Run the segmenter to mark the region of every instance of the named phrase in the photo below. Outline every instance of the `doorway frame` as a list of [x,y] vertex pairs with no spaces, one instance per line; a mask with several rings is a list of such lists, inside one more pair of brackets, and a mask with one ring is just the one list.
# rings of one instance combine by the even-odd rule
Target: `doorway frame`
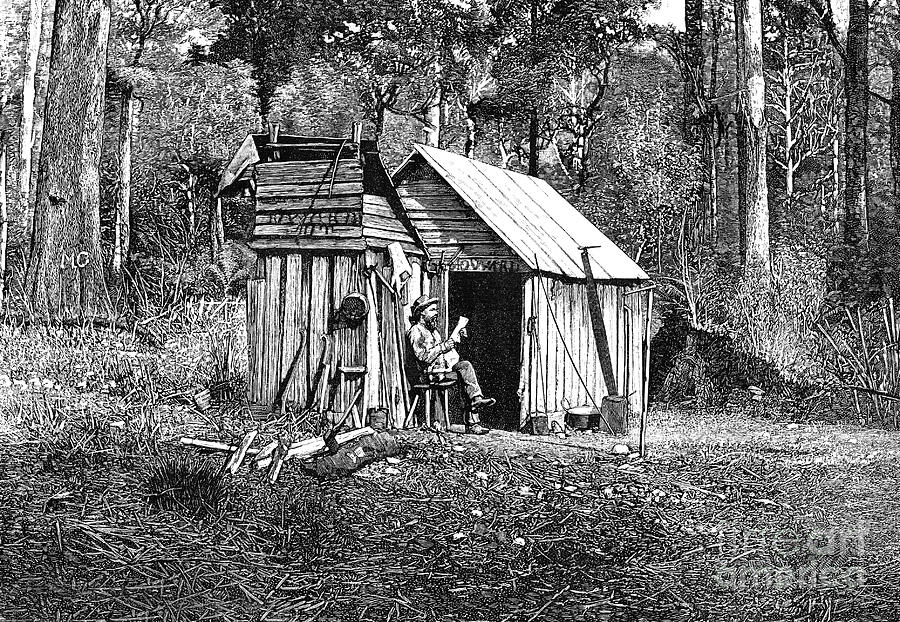
[[432,296],[438,295],[444,303],[440,307],[439,326],[443,335],[449,336],[450,286],[454,274],[490,274],[515,280],[519,303],[520,316],[516,323],[515,340],[518,353],[516,364],[516,401],[508,416],[502,418],[505,428],[516,431],[521,430],[521,411],[523,402],[521,393],[523,368],[525,363],[524,340],[528,312],[525,308],[525,284],[530,274],[523,271],[504,272],[488,270],[450,270],[449,267],[444,267],[441,274],[436,273],[439,283],[440,292],[436,292],[432,286],[431,292]]

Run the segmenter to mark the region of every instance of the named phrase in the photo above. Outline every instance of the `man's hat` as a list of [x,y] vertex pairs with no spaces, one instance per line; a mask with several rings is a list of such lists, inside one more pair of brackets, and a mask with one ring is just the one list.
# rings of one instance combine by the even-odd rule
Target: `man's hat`
[[417,318],[424,309],[433,304],[437,304],[441,301],[438,298],[422,295],[414,301],[411,307],[411,315]]

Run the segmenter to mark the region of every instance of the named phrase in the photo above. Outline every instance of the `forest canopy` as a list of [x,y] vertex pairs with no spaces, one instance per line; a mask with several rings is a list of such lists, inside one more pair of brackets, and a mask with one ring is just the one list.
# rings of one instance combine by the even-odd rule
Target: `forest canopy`
[[[897,283],[896,250],[900,189],[900,54],[896,0],[851,0],[840,7],[821,0],[688,0],[678,7],[635,0],[97,0],[15,1],[24,36],[1,39],[15,61],[4,65],[2,271],[7,308],[49,318],[94,315],[153,316],[189,298],[239,295],[255,260],[246,243],[253,210],[247,198],[216,196],[219,173],[246,135],[276,125],[287,134],[348,136],[352,122],[362,120],[389,165],[397,165],[419,141],[548,180],[653,276],[663,306],[696,329],[729,331],[762,355],[809,368],[808,334],[834,304],[872,304],[891,296]],[[750,318],[744,306],[767,311]],[[791,309],[812,306],[795,318]]]

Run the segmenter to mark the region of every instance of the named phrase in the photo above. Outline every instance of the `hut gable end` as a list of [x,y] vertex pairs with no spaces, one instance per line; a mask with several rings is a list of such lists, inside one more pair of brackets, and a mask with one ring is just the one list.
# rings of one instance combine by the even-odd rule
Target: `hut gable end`
[[428,251],[433,263],[454,258],[452,269],[479,270],[523,271],[528,269],[509,248],[503,240],[422,157],[413,156],[395,179],[398,194],[403,203],[405,211]]
[[372,141],[353,142],[349,139],[281,135],[272,143],[267,135],[251,135],[245,140],[224,173],[220,185],[220,193],[243,183],[249,183],[256,207],[251,247],[259,251],[279,252],[314,251],[361,251],[367,249],[383,249],[393,242],[399,242],[406,252],[415,255],[424,254],[421,243],[402,210],[376,147]]

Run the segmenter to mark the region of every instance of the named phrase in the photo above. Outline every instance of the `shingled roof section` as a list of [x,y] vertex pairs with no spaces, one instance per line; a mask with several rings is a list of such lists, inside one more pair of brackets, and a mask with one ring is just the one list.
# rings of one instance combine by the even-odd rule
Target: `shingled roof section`
[[546,182],[537,178],[490,165],[443,150],[415,144],[415,150],[531,269],[579,279],[585,279],[581,256],[581,247],[591,247],[590,254],[594,279],[616,281],[649,281],[648,275],[626,254]]

